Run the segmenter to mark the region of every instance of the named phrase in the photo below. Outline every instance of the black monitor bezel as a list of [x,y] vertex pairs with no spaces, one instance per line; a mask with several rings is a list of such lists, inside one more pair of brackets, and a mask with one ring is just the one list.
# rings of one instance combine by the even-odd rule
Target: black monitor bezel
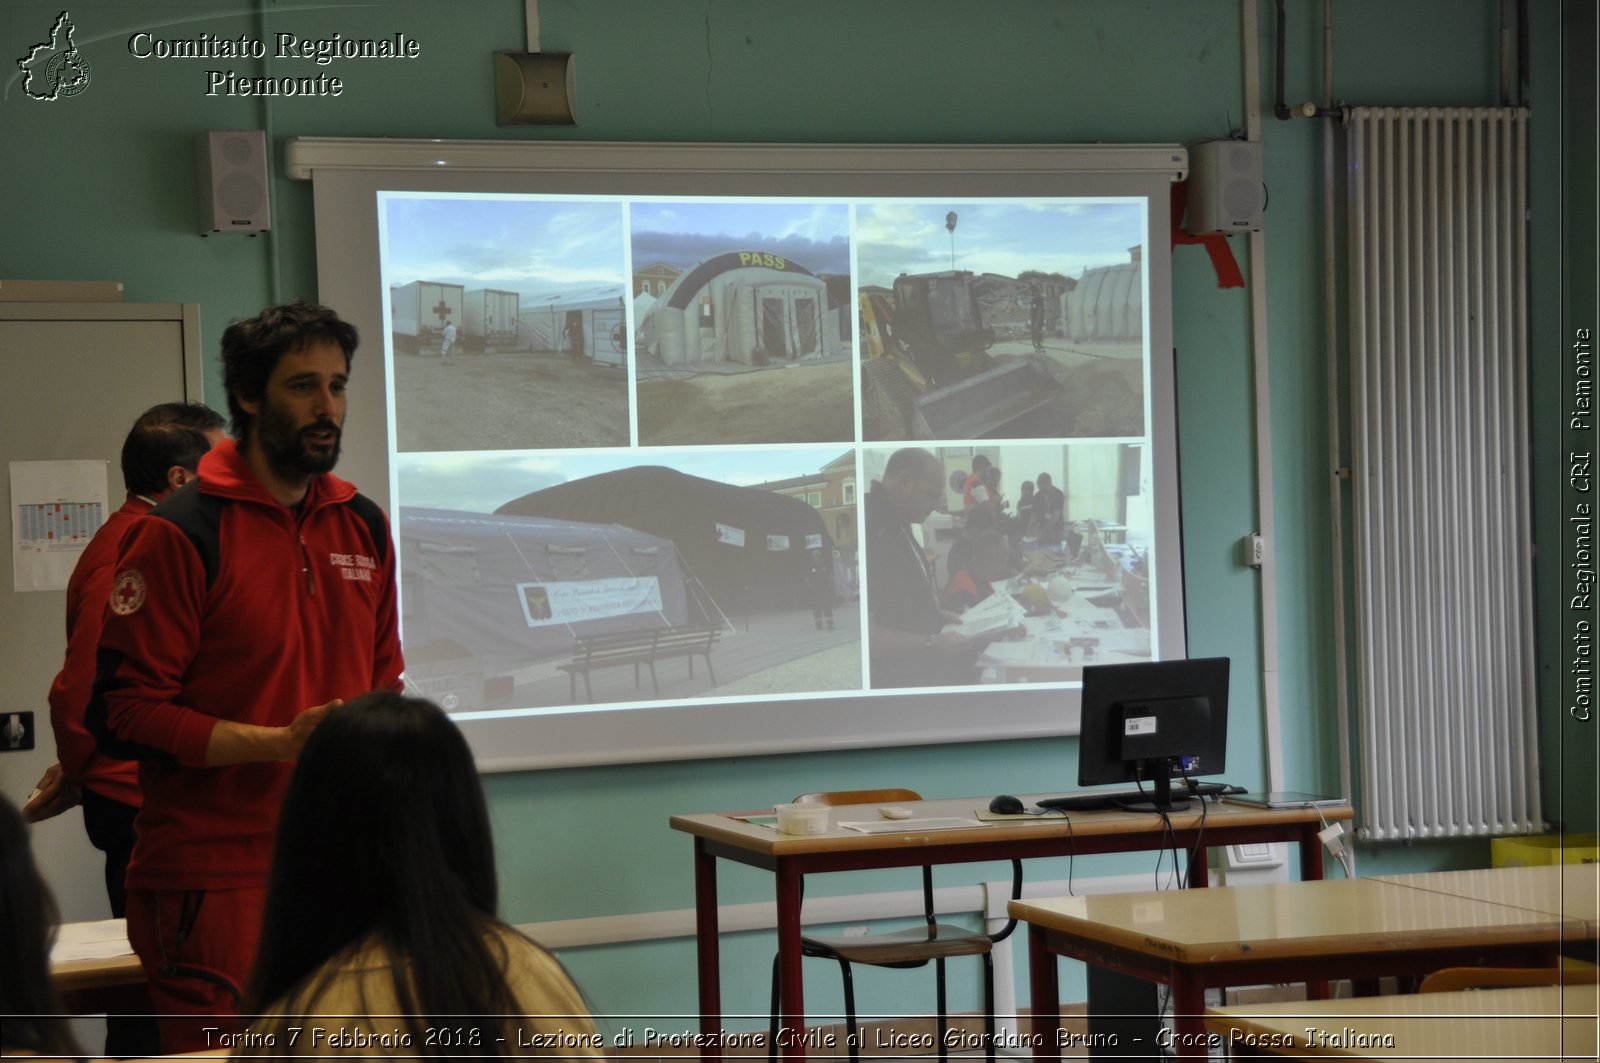
[[1203,748],[1185,751],[1185,756],[1200,756],[1200,768],[1189,772],[1174,764],[1169,778],[1215,775],[1226,771],[1227,704],[1230,657],[1217,657],[1088,666],[1084,667],[1081,707],[1081,727],[1078,744],[1078,786],[1085,787],[1154,781],[1139,773],[1140,760],[1124,757],[1121,745],[1122,706],[1127,703],[1204,697],[1209,704],[1210,724],[1204,735],[1209,740]]

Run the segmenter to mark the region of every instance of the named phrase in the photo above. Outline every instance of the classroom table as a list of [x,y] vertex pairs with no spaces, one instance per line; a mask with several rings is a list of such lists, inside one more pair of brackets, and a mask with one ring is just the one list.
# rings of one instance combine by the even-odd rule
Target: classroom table
[[[1386,975],[1414,975],[1456,965],[1554,966],[1563,941],[1593,933],[1593,923],[1552,913],[1367,878],[1011,902],[1009,912],[1028,925],[1035,1057],[1059,1059],[1055,1030],[1059,1027],[1057,958],[1066,956],[1125,976],[1171,986],[1177,1058],[1204,1059],[1207,1053],[1203,1017],[1205,988],[1341,978],[1373,979]],[[1154,1055],[1155,1045],[1140,1049]]]
[[71,1013],[90,1014],[104,1012],[141,1013],[150,1011],[146,974],[128,942],[125,919],[116,918],[62,924],[57,931],[51,953],[49,967],[52,983],[65,1008]]
[[[731,813],[674,815],[670,826],[693,837],[696,896],[698,984],[704,1057],[720,1059],[722,1022],[716,861],[723,859],[770,871],[775,880],[782,1023],[787,1032],[785,1052],[804,1059],[804,1038],[799,1035],[805,1015],[801,971],[801,882],[806,875],[826,872],[1135,851],[1157,851],[1174,844],[1189,851],[1200,841],[1204,847],[1275,842],[1297,842],[1302,879],[1322,878],[1321,847],[1317,835],[1324,821],[1350,819],[1349,808],[1265,810],[1208,801],[1203,820],[1198,808],[1169,816],[1174,833],[1166,835],[1162,817],[1147,813],[1087,812],[1068,816],[999,821],[956,830],[922,830],[915,820],[952,817],[970,819],[987,807],[990,797],[927,800],[912,805],[913,818],[891,833],[862,834],[837,826],[843,822],[882,822],[876,806],[838,806],[830,809],[830,830],[819,835],[789,836]],[[1188,881],[1197,887],[1206,884],[1207,856],[1201,849],[1190,860]],[[1042,795],[1022,796],[1030,804]]]
[[66,1010],[72,1014],[125,1013],[142,1013],[150,1010],[146,976],[138,957],[130,953],[110,957],[61,961],[52,960],[50,967],[51,981]]
[[1597,1028],[1600,1024],[1600,986],[1590,984],[1369,997],[1350,1000],[1298,1001],[1207,1009],[1204,1025],[1216,1044],[1225,1044],[1232,1058],[1340,1058],[1386,1063],[1403,1060],[1409,1063],[1441,1063],[1469,1058],[1502,1060],[1551,1059],[1592,1061],[1597,1058]]
[[1600,863],[1525,866],[1376,876],[1376,880],[1439,893],[1556,913],[1591,924],[1587,938],[1596,937],[1591,925],[1600,922]]

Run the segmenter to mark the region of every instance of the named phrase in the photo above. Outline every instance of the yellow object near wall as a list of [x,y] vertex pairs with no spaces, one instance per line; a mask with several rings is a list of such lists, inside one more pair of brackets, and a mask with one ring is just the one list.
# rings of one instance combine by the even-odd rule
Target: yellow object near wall
[[1569,833],[1500,838],[1491,841],[1491,864],[1495,867],[1508,867],[1556,864],[1591,863],[1600,861],[1600,833]]

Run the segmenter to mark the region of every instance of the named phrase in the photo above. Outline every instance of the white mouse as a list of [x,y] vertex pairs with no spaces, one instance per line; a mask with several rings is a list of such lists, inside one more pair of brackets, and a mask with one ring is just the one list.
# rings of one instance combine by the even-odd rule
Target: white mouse
[[885,806],[878,809],[880,815],[884,818],[890,820],[902,820],[911,818],[913,814],[913,810],[907,807],[893,806]]

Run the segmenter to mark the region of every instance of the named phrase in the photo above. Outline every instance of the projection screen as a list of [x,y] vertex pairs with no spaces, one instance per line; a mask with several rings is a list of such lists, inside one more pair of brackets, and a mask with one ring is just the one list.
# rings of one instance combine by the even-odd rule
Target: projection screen
[[[340,471],[389,512],[401,570],[402,633],[410,688],[443,704],[464,729],[485,771],[1074,734],[1083,665],[1185,656],[1171,353],[1169,191],[1188,166],[1183,147],[1163,145],[1004,146],[605,144],[297,138],[287,144],[289,176],[314,182],[319,298],[360,328]],[[961,635],[918,657],[872,629],[900,624],[908,603],[945,609]],[[883,484],[892,454],[914,447],[932,454],[896,460],[940,481],[914,502]]]

